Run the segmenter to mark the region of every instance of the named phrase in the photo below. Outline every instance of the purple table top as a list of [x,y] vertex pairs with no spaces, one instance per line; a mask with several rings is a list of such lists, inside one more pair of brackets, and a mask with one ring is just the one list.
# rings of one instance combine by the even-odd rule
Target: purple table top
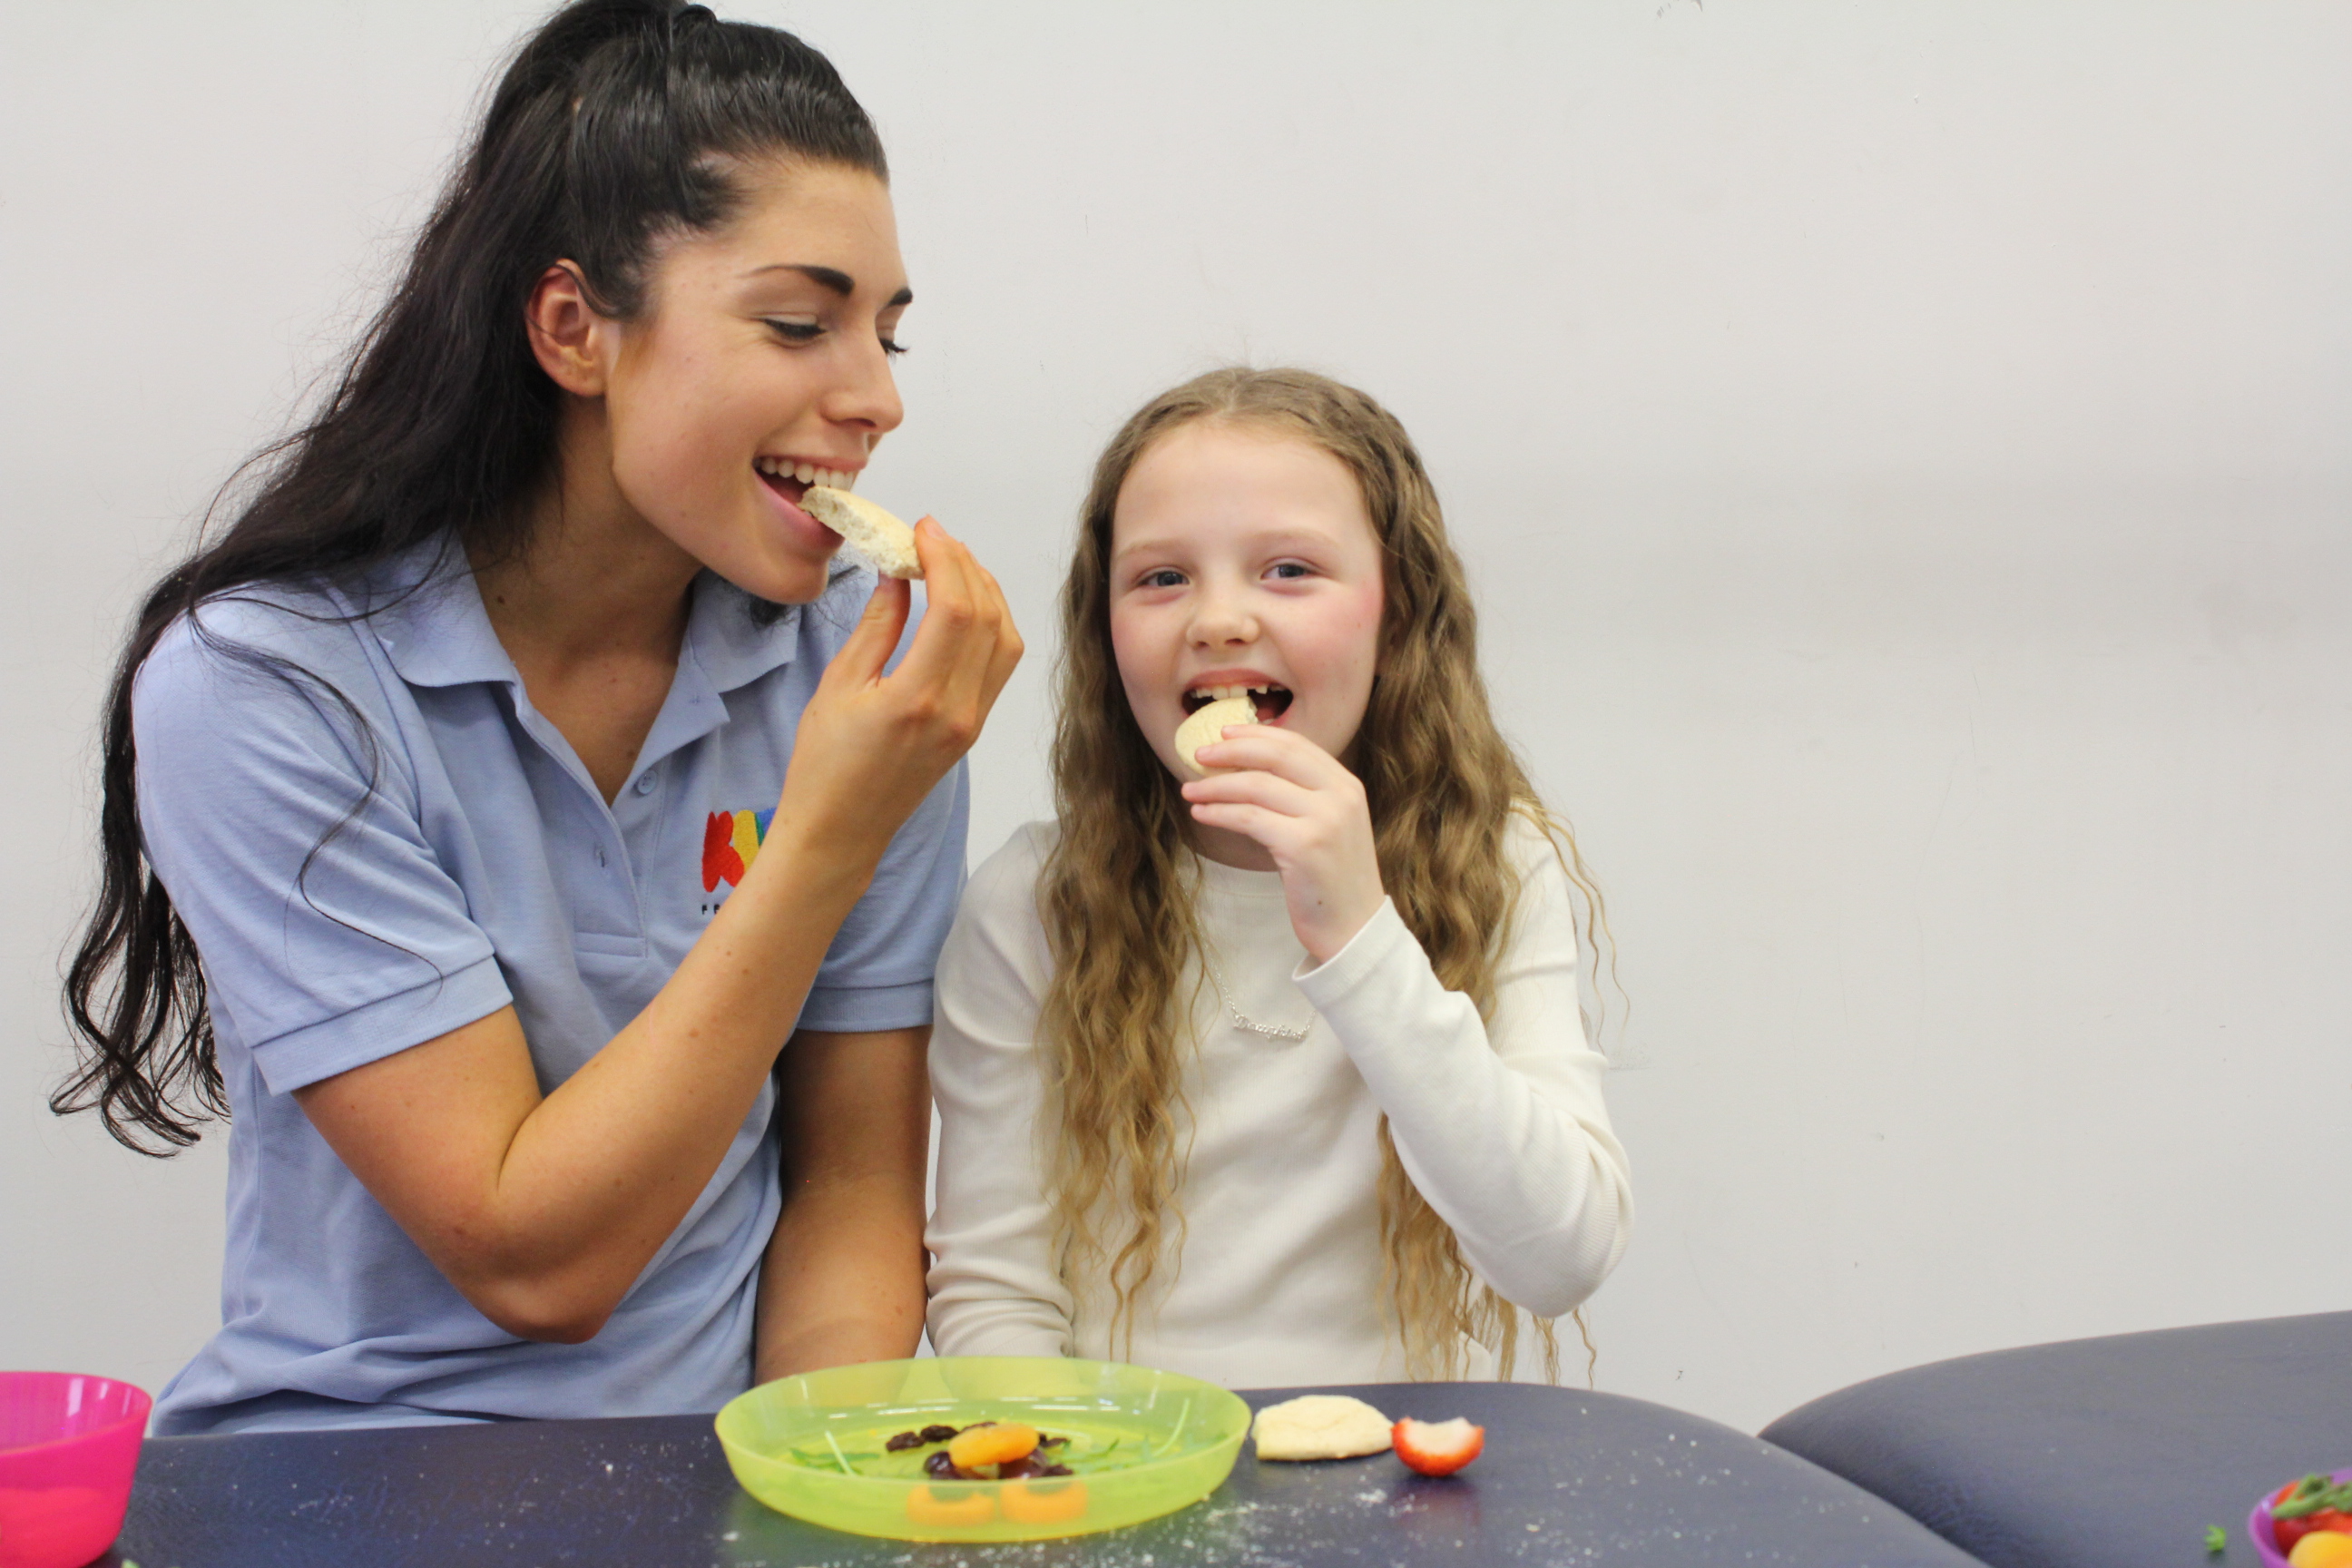
[[[1412,1476],[1391,1456],[1307,1465],[1262,1464],[1245,1448],[1231,1479],[1205,1502],[1145,1525],[1094,1536],[1010,1546],[919,1545],[832,1533],[769,1511],[736,1487],[705,1415],[150,1440],[118,1552],[101,1561],[152,1568],[466,1568],[489,1564],[743,1568],[993,1568],[998,1565],[1147,1568],[1208,1562],[1255,1568],[1446,1563],[1835,1568],[1979,1568],[1973,1560],[1877,1498],[1757,1438],[1666,1407],[1608,1394],[1518,1384],[1462,1384],[1348,1389],[1392,1415],[1467,1416],[1488,1429],[1486,1453],[1463,1476],[1437,1482]],[[1245,1394],[1254,1407],[1302,1390]]]

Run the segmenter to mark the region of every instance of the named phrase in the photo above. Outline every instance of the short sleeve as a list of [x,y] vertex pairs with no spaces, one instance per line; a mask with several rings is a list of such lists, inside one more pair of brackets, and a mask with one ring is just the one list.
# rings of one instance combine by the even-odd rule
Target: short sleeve
[[[147,856],[193,939],[203,965],[216,1027],[249,1050],[268,1089],[282,1094],[425,1042],[496,1011],[511,1000],[487,934],[468,916],[465,894],[436,858],[420,826],[415,779],[384,702],[380,677],[348,626],[317,622],[289,633],[286,616],[258,605],[207,606],[204,637],[182,621],[165,633],[142,668],[132,690],[140,821]],[[289,655],[288,641],[317,646],[322,659]]]
[[920,1026],[932,1021],[933,975],[963,888],[969,814],[968,766],[960,761],[895,834],[866,891],[845,921],[823,962],[799,1020],[799,1027],[829,1031],[861,1032]]

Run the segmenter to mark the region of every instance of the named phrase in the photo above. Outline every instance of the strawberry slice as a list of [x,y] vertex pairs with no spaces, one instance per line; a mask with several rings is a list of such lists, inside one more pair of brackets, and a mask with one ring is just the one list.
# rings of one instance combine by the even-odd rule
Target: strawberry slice
[[1408,1417],[1395,1422],[1391,1436],[1393,1450],[1407,1466],[1422,1475],[1436,1477],[1452,1475],[1470,1464],[1483,1451],[1485,1430],[1463,1418],[1439,1423],[1425,1423]]

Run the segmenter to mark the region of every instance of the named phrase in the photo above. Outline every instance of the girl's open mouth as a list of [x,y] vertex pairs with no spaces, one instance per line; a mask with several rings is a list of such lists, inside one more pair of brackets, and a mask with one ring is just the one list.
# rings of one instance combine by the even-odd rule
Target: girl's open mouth
[[1213,701],[1226,699],[1246,698],[1252,703],[1259,722],[1273,723],[1291,706],[1293,695],[1289,689],[1277,685],[1255,686],[1229,685],[1198,688],[1185,692],[1181,700],[1186,714],[1196,712]]

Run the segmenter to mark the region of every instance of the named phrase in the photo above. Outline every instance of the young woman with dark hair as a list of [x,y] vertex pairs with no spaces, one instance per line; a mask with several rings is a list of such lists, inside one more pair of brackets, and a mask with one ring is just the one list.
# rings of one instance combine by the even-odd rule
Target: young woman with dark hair
[[160,1432],[711,1409],[760,1374],[911,1352],[922,1325],[922,1204],[931,968],[961,880],[966,800],[961,759],[1022,650],[995,582],[934,522],[918,528],[929,609],[910,636],[908,585],[850,568],[799,501],[813,479],[851,483],[901,415],[887,361],[908,291],[877,134],[828,62],[793,37],[665,0],[580,0],[546,21],[513,58],[401,279],[317,416],[273,451],[226,529],[165,576],[142,605],[105,713],[102,892],[68,982],[83,1060],[55,1108],[95,1110],[132,1147],[186,1144],[207,1114],[233,1116],[223,1329],[163,1394]]

